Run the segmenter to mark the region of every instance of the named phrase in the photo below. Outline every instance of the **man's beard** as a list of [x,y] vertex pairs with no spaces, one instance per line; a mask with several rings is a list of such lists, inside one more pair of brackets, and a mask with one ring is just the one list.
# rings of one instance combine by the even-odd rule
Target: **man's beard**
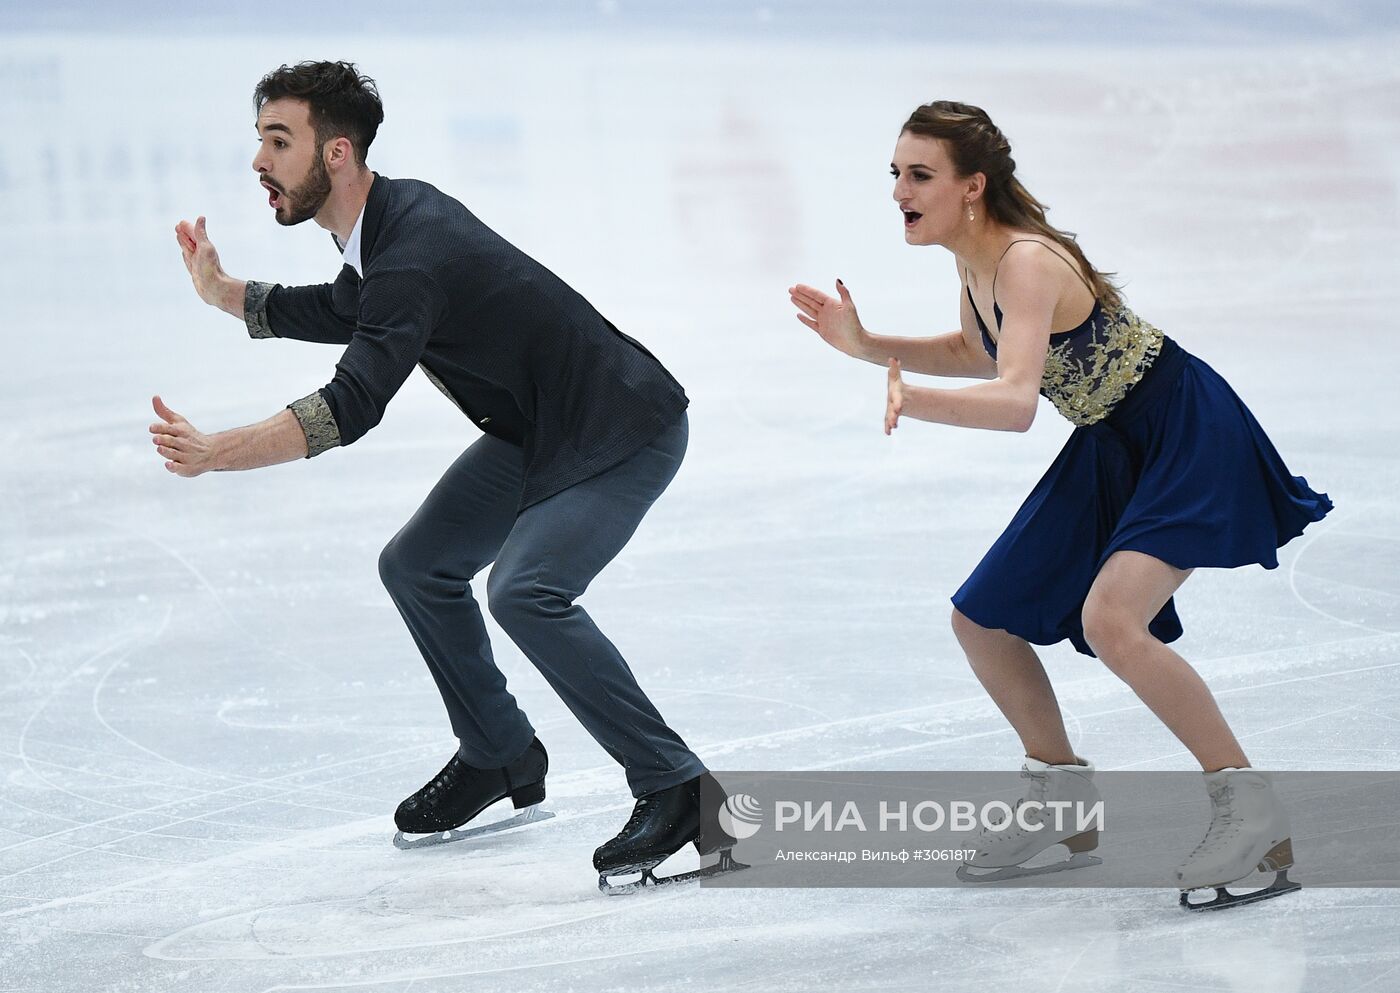
[[283,227],[299,224],[314,217],[325,203],[332,189],[331,179],[321,157],[316,155],[310,173],[302,184],[287,194],[288,206],[274,213],[277,220]]

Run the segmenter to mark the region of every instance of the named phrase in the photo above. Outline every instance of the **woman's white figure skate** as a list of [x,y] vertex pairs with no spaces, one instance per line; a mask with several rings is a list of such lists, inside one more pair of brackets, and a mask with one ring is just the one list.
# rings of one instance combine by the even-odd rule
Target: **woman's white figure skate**
[[[1212,807],[1212,820],[1206,835],[1177,873],[1181,907],[1193,911],[1212,910],[1268,899],[1301,889],[1301,885],[1287,879],[1287,869],[1294,864],[1288,819],[1266,775],[1252,769],[1226,769],[1204,775]],[[1276,873],[1274,880],[1266,887],[1242,894],[1231,893],[1226,887],[1251,875],[1255,871]],[[1194,903],[1189,899],[1191,890],[1212,889],[1214,898]]]
[[[1027,756],[1021,772],[1022,778],[1030,780],[1026,796],[1017,802],[1015,812],[1006,825],[995,830],[986,828],[971,840],[976,854],[957,868],[957,877],[966,882],[992,882],[1098,865],[1103,860],[1088,854],[1098,846],[1098,828],[1081,829],[1078,825],[1081,811],[1087,813],[1101,802],[1099,791],[1092,781],[1094,766],[1080,758],[1078,765],[1052,765]],[[1061,861],[1031,866],[1027,863],[1054,845],[1064,845],[1070,857]],[[1072,806],[1058,808],[1062,813],[1057,825],[1056,808],[1049,805],[1067,802]],[[1021,807],[1030,803],[1039,804],[1021,813]]]

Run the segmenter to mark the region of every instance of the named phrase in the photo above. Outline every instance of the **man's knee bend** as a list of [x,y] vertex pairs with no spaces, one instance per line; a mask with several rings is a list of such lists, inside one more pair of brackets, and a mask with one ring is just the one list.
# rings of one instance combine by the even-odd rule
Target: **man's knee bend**
[[441,565],[434,557],[425,553],[422,546],[406,540],[402,532],[386,544],[379,555],[378,564],[379,575],[385,587],[391,592],[414,590],[440,589],[445,584],[449,589],[465,585],[466,579],[457,579],[440,571]]
[[396,536],[385,545],[378,558],[378,569],[381,580],[386,589],[393,590],[402,586],[407,571],[404,566],[404,554],[398,537]]
[[502,628],[509,631],[529,615],[531,609],[529,589],[529,583],[521,580],[517,577],[503,574],[498,570],[492,572],[487,583],[488,610]]
[[499,625],[507,631],[523,622],[554,617],[569,609],[572,604],[571,598],[559,591],[551,590],[533,581],[510,576],[499,578],[493,573],[487,585],[488,609]]

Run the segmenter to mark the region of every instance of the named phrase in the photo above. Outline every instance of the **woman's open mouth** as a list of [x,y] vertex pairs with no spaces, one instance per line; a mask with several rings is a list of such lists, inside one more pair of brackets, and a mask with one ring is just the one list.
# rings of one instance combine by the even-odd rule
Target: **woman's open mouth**
[[909,228],[915,225],[922,216],[921,213],[908,210],[902,210],[905,227]]

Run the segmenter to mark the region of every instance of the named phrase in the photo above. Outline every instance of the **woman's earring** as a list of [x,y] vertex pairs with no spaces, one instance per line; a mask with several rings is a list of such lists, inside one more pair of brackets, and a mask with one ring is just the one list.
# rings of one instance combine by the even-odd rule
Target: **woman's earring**
[[972,205],[971,201],[967,201],[968,215],[968,221],[975,221],[975,216]]

